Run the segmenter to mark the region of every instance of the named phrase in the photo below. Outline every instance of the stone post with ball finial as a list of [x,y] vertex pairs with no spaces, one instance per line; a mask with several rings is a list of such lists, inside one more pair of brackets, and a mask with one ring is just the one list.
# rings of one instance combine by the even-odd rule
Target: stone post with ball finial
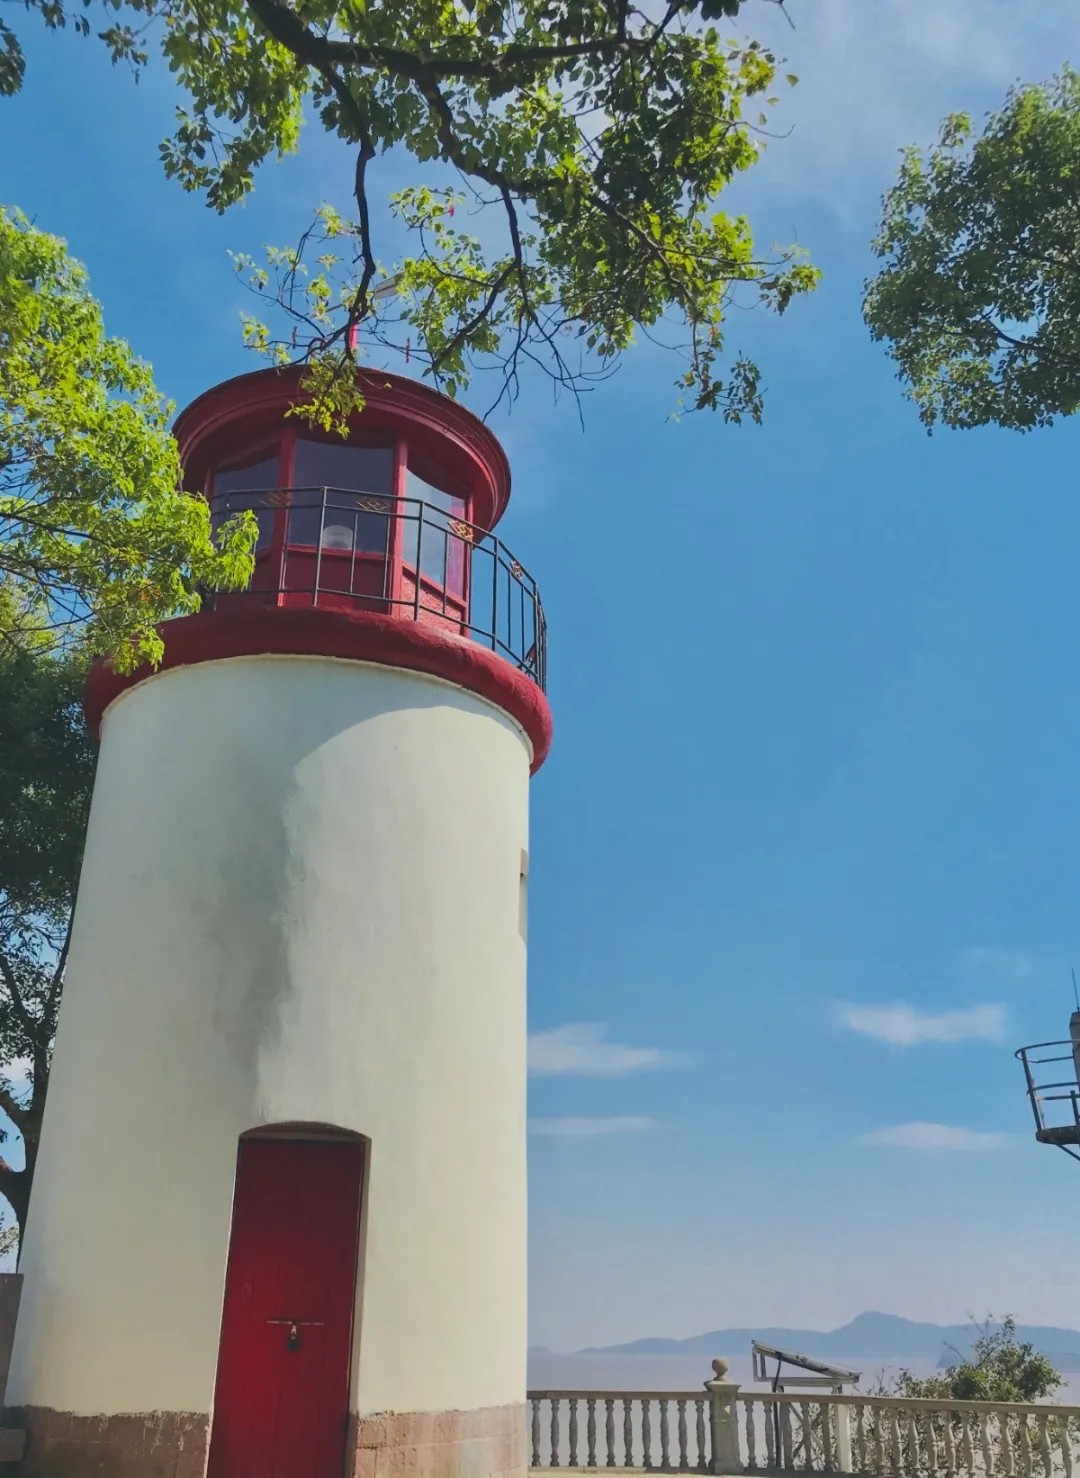
[[739,1383],[726,1380],[730,1364],[726,1359],[719,1357],[712,1360],[713,1378],[704,1384],[710,1400],[711,1444],[712,1453],[711,1470],[713,1474],[735,1474],[742,1472],[742,1466],[737,1418],[736,1398],[740,1388]]

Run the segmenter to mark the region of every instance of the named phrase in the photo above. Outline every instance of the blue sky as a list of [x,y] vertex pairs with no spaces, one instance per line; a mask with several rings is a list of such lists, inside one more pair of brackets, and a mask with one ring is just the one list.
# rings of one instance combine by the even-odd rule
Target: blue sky
[[[1033,1142],[1013,1046],[1063,1032],[1071,1005],[1069,964],[1080,963],[1080,642],[1080,425],[1020,437],[997,432],[926,437],[858,316],[878,201],[903,143],[929,140],[945,111],[994,107],[1010,80],[1043,78],[1070,56],[1076,1],[788,0],[794,30],[772,5],[747,8],[753,29],[776,40],[802,82],[782,103],[790,136],[776,140],[738,195],[765,241],[800,238],[827,273],[821,291],[782,320],[740,315],[730,342],[761,358],[768,392],[765,426],[733,431],[712,418],[668,422],[675,364],[644,348],[588,403],[585,429],[538,384],[498,426],[514,463],[515,493],[505,537],[541,583],[550,625],[556,748],[534,786],[530,921],[532,1339],[556,1348],[747,1323],[836,1325],[867,1306],[943,1321],[1008,1309],[1024,1320],[1080,1325],[1080,1283],[1072,1256],[1080,1169]],[[181,405],[211,383],[253,366],[239,344],[243,299],[225,253],[291,240],[323,197],[345,202],[348,161],[312,131],[299,158],[265,175],[251,204],[220,220],[162,178],[156,155],[176,98],[157,68],[136,88],[91,45],[22,25],[31,58],[24,95],[0,105],[1,194],[71,241],[105,304],[109,324],[154,363],[160,385]],[[379,169],[385,187],[405,180],[396,161]]]

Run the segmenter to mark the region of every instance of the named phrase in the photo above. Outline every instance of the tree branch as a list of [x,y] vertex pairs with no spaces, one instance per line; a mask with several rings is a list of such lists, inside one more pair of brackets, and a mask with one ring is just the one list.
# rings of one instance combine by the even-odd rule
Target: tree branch
[[34,1037],[36,1024],[27,1010],[17,981],[15,972],[6,954],[0,951],[0,975],[10,994],[15,1012],[30,1038]]
[[570,61],[588,57],[606,59],[648,50],[648,41],[608,34],[589,41],[569,42],[551,46],[506,45],[488,59],[451,56],[444,51],[422,58],[416,53],[394,47],[364,46],[352,41],[333,40],[310,30],[283,0],[247,0],[248,9],[273,38],[285,46],[298,60],[317,68],[328,65],[383,70],[418,82],[422,74],[439,79],[466,78],[494,81],[516,67],[541,69],[555,61]]
[[509,179],[503,172],[486,163],[478,155],[473,158],[467,157],[466,146],[457,133],[453,113],[434,73],[426,68],[420,68],[413,78],[416,87],[435,115],[437,135],[446,159],[453,163],[466,174],[481,179],[499,190],[505,200],[505,192],[510,191],[520,195],[528,195],[540,188],[545,181],[541,179],[533,182]]
[[[367,167],[376,154],[367,116],[362,106],[332,65],[324,62],[313,64],[337,97],[342,110],[350,117],[360,140],[354,174],[354,197],[357,204],[363,271],[359,286],[353,297],[344,331],[347,341],[357,323],[366,315],[370,307],[370,288],[377,271],[372,241],[370,210],[366,190]],[[248,0],[253,4],[274,4],[276,0]]]
[[484,303],[477,311],[472,318],[462,325],[454,335],[432,360],[432,370],[437,373],[442,364],[454,353],[458,351],[473,333],[491,313],[502,291],[515,269],[515,264],[511,263],[506,265],[493,282]]
[[60,948],[46,997],[46,1020],[50,1017],[56,1006],[62,986],[65,971],[70,948],[74,914],[74,902],[69,913],[64,938]]
[[[21,1133],[24,1131],[28,1117],[26,1106],[20,1103],[3,1083],[0,1083],[0,1108],[7,1116]],[[0,1165],[5,1164],[0,1158]]]

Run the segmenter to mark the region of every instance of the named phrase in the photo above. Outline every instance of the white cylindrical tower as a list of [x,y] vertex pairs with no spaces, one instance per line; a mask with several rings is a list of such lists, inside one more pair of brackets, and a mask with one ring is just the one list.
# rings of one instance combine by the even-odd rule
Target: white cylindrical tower
[[378,1478],[392,1470],[478,1478],[526,1469],[525,906],[529,779],[550,745],[541,607],[533,581],[490,531],[506,505],[510,477],[498,442],[467,412],[421,385],[382,374],[365,387],[366,405],[347,441],[323,438],[286,413],[300,398],[297,369],[244,376],[200,397],[176,426],[190,489],[208,495],[218,516],[254,507],[261,529],[252,588],[166,626],[162,668],[121,679],[106,665],[93,671],[86,701],[102,741],[53,1069],[21,1268],[26,1276],[7,1396],[28,1428],[24,1474],[51,1474],[76,1461],[125,1478]]

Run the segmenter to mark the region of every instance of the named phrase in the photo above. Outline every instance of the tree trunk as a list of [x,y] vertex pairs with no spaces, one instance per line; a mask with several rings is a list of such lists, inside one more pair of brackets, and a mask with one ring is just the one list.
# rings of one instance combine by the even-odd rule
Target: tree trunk
[[32,1172],[26,1169],[18,1170],[6,1166],[0,1170],[0,1192],[9,1203],[14,1214],[18,1228],[21,1247],[28,1209]]

